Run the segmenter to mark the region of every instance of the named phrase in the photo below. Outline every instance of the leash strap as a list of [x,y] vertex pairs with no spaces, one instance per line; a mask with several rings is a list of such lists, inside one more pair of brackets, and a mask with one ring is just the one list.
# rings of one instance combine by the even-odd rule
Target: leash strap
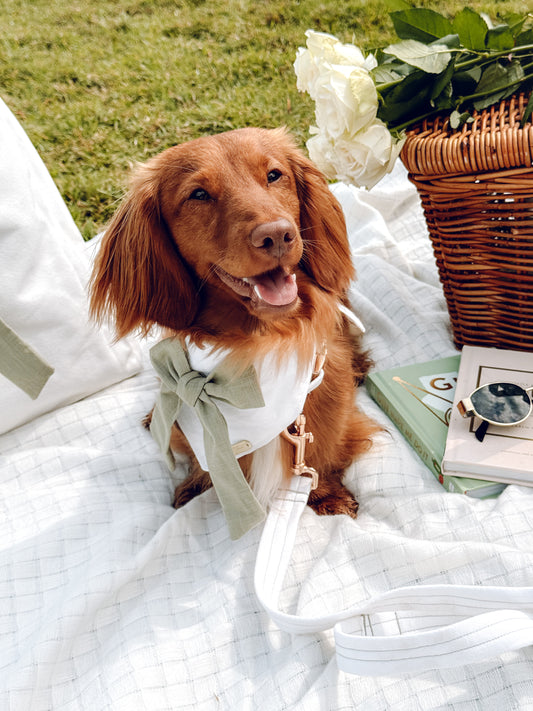
[[[299,519],[307,503],[311,482],[308,477],[294,476],[288,488],[280,491],[269,512],[260,541],[255,568],[255,588],[259,601],[279,628],[292,634],[314,633],[333,628],[338,668],[347,673],[365,676],[376,676],[423,672],[473,663],[533,645],[533,587],[437,585],[406,586],[389,591],[364,602],[356,604],[343,611],[318,617],[305,617],[281,612],[278,601],[295,542]],[[435,612],[466,617],[458,622],[428,630],[380,636],[369,636],[352,631],[363,628],[361,617],[369,614],[406,612],[434,616]]]

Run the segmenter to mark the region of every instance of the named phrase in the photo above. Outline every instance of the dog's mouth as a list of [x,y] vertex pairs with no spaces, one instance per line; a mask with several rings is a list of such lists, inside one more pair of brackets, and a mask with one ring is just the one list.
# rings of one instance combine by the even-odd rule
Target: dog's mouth
[[271,270],[258,275],[242,278],[234,277],[216,265],[215,270],[222,282],[240,296],[250,300],[253,307],[270,309],[283,310],[295,304],[298,298],[298,290],[295,273],[282,267]]

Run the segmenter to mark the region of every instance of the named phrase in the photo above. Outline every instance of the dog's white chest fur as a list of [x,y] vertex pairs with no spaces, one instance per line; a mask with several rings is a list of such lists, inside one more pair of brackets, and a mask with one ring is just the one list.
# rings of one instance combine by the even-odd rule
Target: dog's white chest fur
[[[321,375],[313,378],[314,358],[308,363],[302,364],[294,352],[281,359],[276,355],[269,354],[255,366],[265,406],[260,408],[240,409],[222,401],[218,401],[217,405],[227,424],[230,442],[237,457],[256,451],[276,438],[280,432],[290,425],[302,411],[308,392],[318,384]],[[177,420],[203,470],[208,469],[204,445],[203,428],[193,409],[183,403]],[[218,351],[214,353],[208,348],[201,348],[190,343],[186,346],[191,369],[207,375],[228,355],[227,351]]]

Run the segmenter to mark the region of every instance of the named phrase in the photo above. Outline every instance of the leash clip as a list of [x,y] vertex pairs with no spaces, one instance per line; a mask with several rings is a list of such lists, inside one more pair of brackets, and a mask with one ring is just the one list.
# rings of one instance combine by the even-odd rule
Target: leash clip
[[315,490],[318,485],[318,473],[314,468],[310,467],[305,464],[305,450],[307,442],[312,443],[314,438],[312,432],[305,432],[305,426],[306,420],[305,416],[302,412],[296,419],[294,423],[291,427],[292,432],[287,428],[281,432],[281,435],[293,445],[295,449],[294,456],[294,464],[292,469],[292,473],[297,476],[307,476],[312,478],[311,490]]

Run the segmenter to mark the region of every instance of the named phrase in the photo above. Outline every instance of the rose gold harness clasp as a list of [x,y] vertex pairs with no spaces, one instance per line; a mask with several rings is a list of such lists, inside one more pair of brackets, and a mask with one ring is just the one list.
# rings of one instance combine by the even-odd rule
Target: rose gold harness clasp
[[309,476],[312,480],[311,490],[315,490],[318,485],[318,473],[314,468],[310,467],[305,464],[305,450],[307,442],[312,443],[314,438],[312,432],[305,432],[305,426],[306,420],[305,416],[302,412],[297,418],[292,426],[282,431],[281,435],[287,440],[292,443],[295,449],[294,458],[294,464],[292,469],[292,473],[297,476]]

